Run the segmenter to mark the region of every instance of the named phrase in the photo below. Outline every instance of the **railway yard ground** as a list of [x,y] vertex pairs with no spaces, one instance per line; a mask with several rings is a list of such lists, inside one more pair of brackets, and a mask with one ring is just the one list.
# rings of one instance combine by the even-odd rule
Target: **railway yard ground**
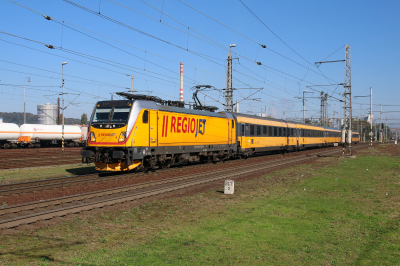
[[[51,214],[42,220],[0,229],[0,265],[9,265],[240,265],[400,265],[400,145],[375,143],[373,148],[359,147],[353,151],[354,156],[341,156],[341,150],[337,148],[316,150],[282,155],[263,156],[214,164],[198,164],[176,166],[170,169],[125,175],[94,173],[94,166],[76,164],[73,158],[70,165],[0,170],[0,187],[11,186],[7,189],[0,189],[0,225],[5,225],[2,221],[29,215],[31,220],[41,211]],[[57,214],[55,207],[44,205],[56,198],[68,199],[78,194],[85,200],[81,210]],[[105,197],[94,193],[108,190],[109,197],[114,189],[121,198],[104,198],[103,202],[113,199],[114,203],[89,208],[89,204],[101,204],[91,198]],[[224,180],[231,178],[235,181],[235,193],[230,195],[223,194]],[[27,206],[33,202],[42,205],[17,211],[13,207]],[[31,181],[34,187],[19,187],[17,182]],[[73,207],[71,201],[58,204],[68,209]],[[195,185],[188,185],[188,179],[193,180]],[[275,165],[269,169],[264,167],[268,164]],[[278,164],[286,160],[291,164]]]
[[81,148],[65,148],[64,152],[62,152],[62,148],[52,148],[23,149],[14,149],[10,150],[0,149],[0,170],[6,169],[35,168],[41,166],[50,166],[61,165],[76,164],[82,162],[80,155]]

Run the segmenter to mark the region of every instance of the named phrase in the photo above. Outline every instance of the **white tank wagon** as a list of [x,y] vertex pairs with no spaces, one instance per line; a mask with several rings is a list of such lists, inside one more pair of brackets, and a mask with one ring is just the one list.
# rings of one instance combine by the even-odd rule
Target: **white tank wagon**
[[87,140],[88,126],[86,125],[81,125],[80,128],[81,128],[81,132],[82,136],[81,141],[82,145],[86,145]]
[[20,136],[20,129],[17,124],[11,123],[0,123],[0,146],[3,148],[16,148],[17,146],[15,143],[17,142]]
[[[42,144],[46,144],[48,145],[52,144],[61,143],[62,139],[62,125],[53,125],[31,124],[24,124],[20,126],[20,136],[18,141],[22,143],[29,143],[38,147]],[[81,140],[82,134],[81,130],[79,126],[65,125],[64,128],[64,140],[65,144],[69,146],[73,146]]]

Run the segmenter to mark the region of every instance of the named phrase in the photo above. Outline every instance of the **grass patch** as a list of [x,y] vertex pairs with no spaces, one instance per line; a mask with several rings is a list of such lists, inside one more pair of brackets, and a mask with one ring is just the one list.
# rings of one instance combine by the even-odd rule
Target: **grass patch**
[[398,265],[400,260],[400,217],[399,213],[400,191],[400,165],[398,157],[383,156],[374,151],[375,155],[365,155],[352,159],[322,158],[314,165],[302,165],[275,172],[248,182],[235,182],[235,195],[227,195],[214,191],[210,191],[189,197],[150,202],[118,211],[107,211],[94,215],[80,217],[49,228],[0,237],[1,251],[0,264],[18,265],[47,263],[51,264],[104,265],[157,265],[161,264],[184,265],[231,265],[235,264],[272,265]]
[[89,166],[85,164],[79,164],[77,165],[51,166],[45,167],[41,167],[25,169],[23,168],[19,169],[1,170],[0,173],[0,184],[31,181],[35,180],[39,180],[52,178],[65,177],[76,175],[90,174],[95,172],[94,166]]

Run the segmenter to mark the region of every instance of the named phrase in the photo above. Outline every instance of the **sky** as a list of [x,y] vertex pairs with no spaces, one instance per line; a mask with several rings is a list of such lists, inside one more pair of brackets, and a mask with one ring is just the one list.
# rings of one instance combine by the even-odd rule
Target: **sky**
[[[132,88],[132,74],[135,93],[154,95],[166,100],[179,100],[180,78],[180,62],[183,62],[184,98],[186,103],[192,102],[193,87],[197,85],[211,85],[216,89],[198,93],[201,102],[224,110],[223,90],[226,86],[226,72],[227,56],[231,44],[237,44],[232,48],[234,101],[239,101],[239,112],[259,115],[267,109],[267,115],[290,120],[303,118],[302,96],[305,89],[305,118],[320,119],[320,92],[328,93],[328,117],[343,117],[343,91],[344,76],[345,62],[325,63],[317,67],[315,62],[345,60],[345,45],[351,45],[351,81],[353,117],[365,117],[370,111],[370,86],[373,90],[373,111],[376,121],[380,119],[380,104],[384,123],[388,119],[389,126],[400,129],[400,91],[398,85],[400,81],[399,17],[400,1],[350,1],[284,0],[280,1],[242,0],[197,1],[191,0],[18,0],[12,1],[0,0],[0,112],[24,112],[24,85],[27,112],[37,114],[37,105],[48,103],[55,104],[62,91],[62,75],[65,81],[65,117],[80,118],[83,113],[90,115],[96,102],[118,97],[115,92],[129,92]],[[62,68],[62,62],[68,62]]]

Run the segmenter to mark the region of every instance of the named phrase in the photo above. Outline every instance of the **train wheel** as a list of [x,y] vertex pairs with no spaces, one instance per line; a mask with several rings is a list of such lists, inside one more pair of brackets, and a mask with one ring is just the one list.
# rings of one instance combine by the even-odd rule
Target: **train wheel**
[[157,164],[160,169],[165,169],[169,167],[170,166],[170,162],[168,161],[166,161],[162,162],[158,161]]
[[9,143],[5,143],[3,146],[4,149],[9,149],[10,148],[10,144]]

